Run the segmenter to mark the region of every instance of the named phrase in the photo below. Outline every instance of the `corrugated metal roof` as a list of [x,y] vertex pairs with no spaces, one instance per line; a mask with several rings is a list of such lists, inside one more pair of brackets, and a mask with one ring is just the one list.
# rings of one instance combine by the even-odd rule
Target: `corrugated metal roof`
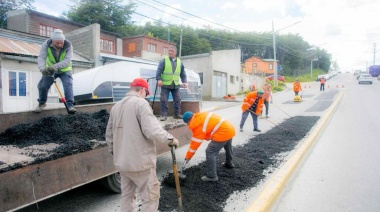
[[[19,55],[31,56],[36,57],[39,55],[40,47],[40,45],[38,44],[25,42],[17,40],[13,40],[8,38],[2,37],[0,37],[0,53],[12,54]],[[90,63],[91,61],[83,57],[82,57],[74,52],[72,60],[83,62],[86,62]]]

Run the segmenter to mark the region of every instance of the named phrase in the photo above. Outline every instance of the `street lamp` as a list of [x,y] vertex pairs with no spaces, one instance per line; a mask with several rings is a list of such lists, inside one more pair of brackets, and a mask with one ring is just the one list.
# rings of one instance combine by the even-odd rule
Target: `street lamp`
[[286,27],[280,29],[276,31],[274,31],[274,24],[272,20],[272,27],[273,41],[273,45],[274,59],[273,63],[274,73],[274,86],[278,86],[277,68],[276,53],[276,47],[275,34],[281,30],[285,29],[301,22],[302,21],[299,21]]

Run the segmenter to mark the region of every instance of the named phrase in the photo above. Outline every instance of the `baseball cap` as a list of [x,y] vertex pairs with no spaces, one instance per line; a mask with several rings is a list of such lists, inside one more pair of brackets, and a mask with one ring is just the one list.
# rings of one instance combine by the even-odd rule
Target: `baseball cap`
[[264,91],[261,89],[260,89],[256,92],[259,94],[264,94]]
[[131,86],[138,87],[142,87],[146,89],[147,93],[148,96],[150,94],[149,90],[149,86],[146,80],[142,78],[135,78],[130,85]]

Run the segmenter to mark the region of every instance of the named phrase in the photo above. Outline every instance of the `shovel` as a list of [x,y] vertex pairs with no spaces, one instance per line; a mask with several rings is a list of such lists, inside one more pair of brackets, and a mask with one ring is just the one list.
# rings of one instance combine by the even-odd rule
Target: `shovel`
[[180,184],[178,172],[177,168],[175,152],[175,147],[173,146],[172,145],[171,150],[173,165],[173,171],[175,179],[176,190],[179,206],[179,211],[182,212],[183,212],[183,208],[181,194]]
[[57,85],[55,78],[54,81],[53,81],[58,92],[61,98],[61,100],[64,104],[69,115],[70,114],[75,114],[75,112],[70,112],[65,98],[62,94],[60,89],[59,88],[58,83]]

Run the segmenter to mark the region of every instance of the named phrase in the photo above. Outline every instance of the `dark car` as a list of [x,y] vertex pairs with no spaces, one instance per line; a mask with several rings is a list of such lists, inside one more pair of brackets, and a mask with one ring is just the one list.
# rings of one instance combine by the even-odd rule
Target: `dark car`
[[[280,75],[277,75],[278,82],[279,81],[280,81],[284,82],[285,80],[284,76]],[[271,75],[269,76],[268,76],[265,78],[271,81],[273,80],[274,76],[275,75]]]

